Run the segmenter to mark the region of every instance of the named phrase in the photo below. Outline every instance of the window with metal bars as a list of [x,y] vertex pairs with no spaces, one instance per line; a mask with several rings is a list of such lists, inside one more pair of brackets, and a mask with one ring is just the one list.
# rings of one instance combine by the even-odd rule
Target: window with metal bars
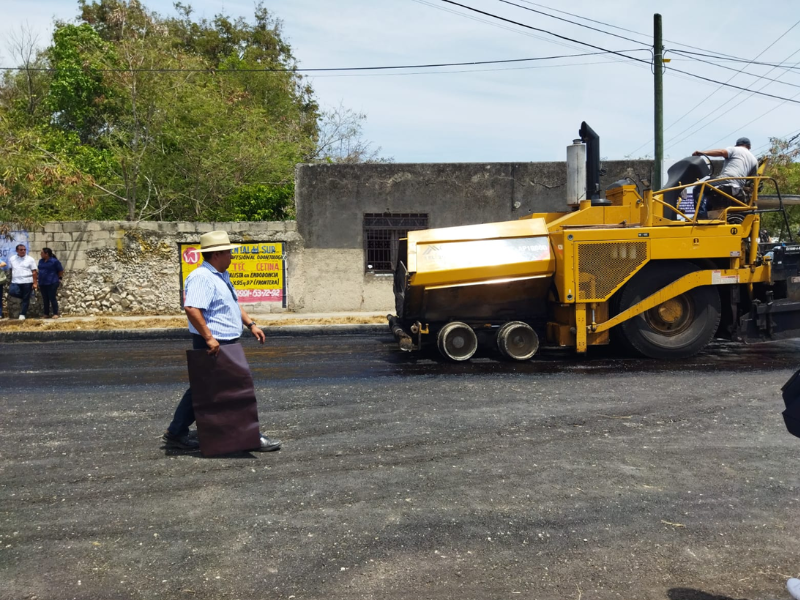
[[380,273],[392,273],[397,265],[399,242],[401,238],[405,238],[410,230],[428,229],[428,215],[416,213],[364,213],[364,222],[365,272]]

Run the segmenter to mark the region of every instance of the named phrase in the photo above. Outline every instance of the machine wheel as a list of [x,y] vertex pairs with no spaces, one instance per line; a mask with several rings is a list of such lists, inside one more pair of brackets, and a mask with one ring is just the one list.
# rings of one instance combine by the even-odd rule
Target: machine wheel
[[[619,325],[621,337],[632,349],[645,356],[658,359],[673,359],[689,357],[699,352],[712,339],[718,328],[721,316],[721,303],[718,290],[712,286],[703,286],[691,290],[665,302]],[[696,264],[682,262],[650,263],[628,283],[622,291],[618,304],[618,312],[622,312],[675,280],[700,269]]]
[[503,324],[498,331],[497,336],[497,342],[498,348],[502,355],[513,360],[523,361],[531,359],[539,348],[539,340],[537,334],[528,324],[518,321],[514,321]]
[[475,353],[478,347],[478,340],[475,331],[467,324],[460,322],[452,322],[445,325],[439,332],[437,338],[437,346],[441,354],[445,357],[455,361],[462,361],[469,360]]

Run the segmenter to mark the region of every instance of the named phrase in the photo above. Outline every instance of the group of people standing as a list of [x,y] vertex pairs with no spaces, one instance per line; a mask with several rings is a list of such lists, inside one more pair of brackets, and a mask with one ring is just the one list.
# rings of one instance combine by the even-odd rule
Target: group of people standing
[[[16,249],[16,254],[9,257],[7,262],[0,259],[0,319],[3,319],[3,308],[4,286],[9,283],[8,292],[9,296],[20,298],[21,302],[19,320],[25,320],[32,296],[38,288],[42,296],[44,318],[60,318],[57,297],[57,291],[64,274],[64,270],[62,265],[51,249],[46,247],[41,250],[39,264],[28,254],[25,244],[17,244]],[[10,282],[7,274],[10,270]]]

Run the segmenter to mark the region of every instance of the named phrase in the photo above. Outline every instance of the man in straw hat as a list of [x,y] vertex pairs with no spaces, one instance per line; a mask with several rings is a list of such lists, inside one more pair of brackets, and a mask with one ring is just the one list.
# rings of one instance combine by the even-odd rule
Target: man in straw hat
[[[188,319],[194,349],[206,349],[210,355],[218,355],[221,345],[238,343],[244,325],[262,345],[265,341],[265,335],[238,302],[238,298],[227,271],[232,259],[231,250],[239,245],[231,244],[226,231],[212,231],[202,235],[200,243],[203,263],[187,276],[184,287],[185,295],[184,306]],[[195,420],[191,389],[187,389],[176,409],[173,420],[162,438],[166,447],[193,450],[200,448],[195,433],[188,430]],[[252,450],[263,451],[279,450],[281,442],[261,435],[260,447]]]

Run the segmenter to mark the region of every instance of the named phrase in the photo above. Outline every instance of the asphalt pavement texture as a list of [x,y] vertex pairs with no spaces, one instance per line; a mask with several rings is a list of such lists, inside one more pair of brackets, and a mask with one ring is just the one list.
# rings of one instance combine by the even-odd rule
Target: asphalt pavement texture
[[283,450],[207,459],[196,453],[164,450],[160,438],[187,383],[184,341],[117,341],[0,344],[0,596],[4,599],[470,599],[474,598],[719,600],[787,598],[784,579],[800,574],[800,483],[798,477],[800,441],[785,432],[779,388],[800,365],[800,341],[746,347],[716,342],[696,358],[670,363],[630,358],[595,349],[584,359],[567,352],[547,352],[527,363],[507,363],[490,353],[465,364],[446,363],[433,354],[401,354],[389,335],[315,338],[274,337],[264,346],[244,342],[256,384],[262,430],[284,441]]

